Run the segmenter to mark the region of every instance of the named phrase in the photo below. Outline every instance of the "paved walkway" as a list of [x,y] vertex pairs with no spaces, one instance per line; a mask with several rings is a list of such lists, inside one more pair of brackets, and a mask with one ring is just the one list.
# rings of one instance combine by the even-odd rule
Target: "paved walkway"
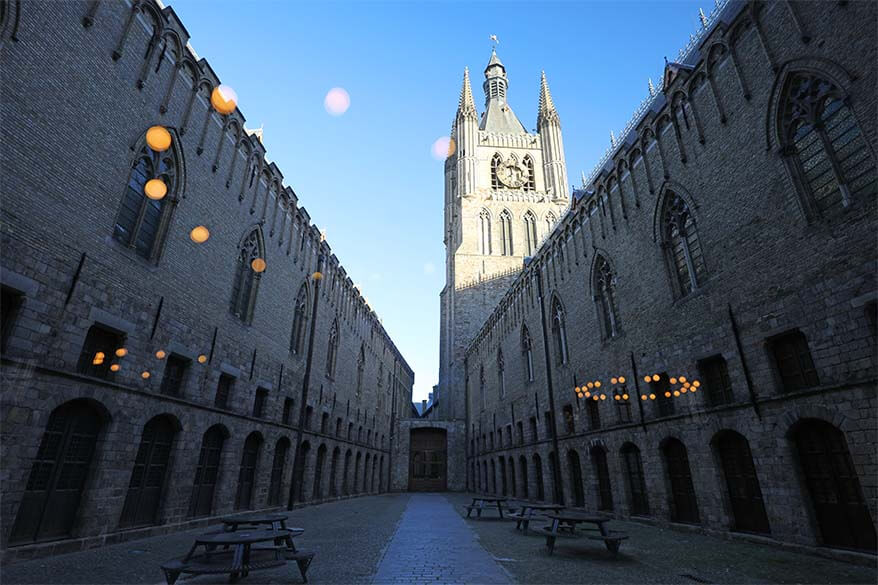
[[374,579],[375,584],[422,584],[473,583],[486,584],[511,583],[509,576],[481,545],[473,531],[444,496],[436,494],[412,494],[394,535],[385,550]]

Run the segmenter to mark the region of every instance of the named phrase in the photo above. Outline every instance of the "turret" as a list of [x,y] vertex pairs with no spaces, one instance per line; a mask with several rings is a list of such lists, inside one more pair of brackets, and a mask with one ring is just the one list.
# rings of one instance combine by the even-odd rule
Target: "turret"
[[568,200],[568,189],[560,119],[552,99],[544,71],[542,72],[537,127],[540,138],[543,156],[543,165],[547,191],[551,193],[554,200]]
[[455,141],[454,145],[457,164],[456,168],[458,192],[462,196],[474,192],[477,187],[477,156],[476,149],[478,137],[478,117],[472,93],[468,69],[465,69],[463,83],[453,129],[452,137]]

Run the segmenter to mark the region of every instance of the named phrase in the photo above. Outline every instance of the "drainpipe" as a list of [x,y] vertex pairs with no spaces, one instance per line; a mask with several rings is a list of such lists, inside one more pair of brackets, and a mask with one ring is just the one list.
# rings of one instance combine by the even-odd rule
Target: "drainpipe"
[[319,286],[322,275],[321,270],[323,266],[324,256],[322,250],[318,257],[317,270],[310,276],[314,282],[314,298],[312,308],[312,316],[309,333],[309,341],[306,362],[306,366],[303,378],[298,429],[296,444],[293,456],[293,475],[289,495],[287,509],[291,511],[298,495],[299,483],[303,482],[305,470],[302,469],[300,481],[297,481],[296,471],[304,429],[310,377],[312,368],[314,341],[316,325],[319,294]]
[[538,286],[538,296],[540,304],[540,311],[546,369],[546,373],[552,429],[552,439],[555,456],[554,465],[550,456],[550,466],[553,470],[553,481],[555,488],[555,496],[559,499],[559,504],[564,505],[564,492],[560,469],[561,462],[559,448],[557,426],[555,418],[555,409],[554,392],[552,376],[552,368],[549,349],[549,344],[545,311],[543,286],[541,272],[541,266],[537,265],[536,273]]

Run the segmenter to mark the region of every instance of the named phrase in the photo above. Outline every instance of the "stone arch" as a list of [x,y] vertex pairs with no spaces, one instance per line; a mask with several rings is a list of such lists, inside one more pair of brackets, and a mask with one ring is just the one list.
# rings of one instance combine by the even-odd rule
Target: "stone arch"
[[662,232],[662,213],[669,191],[679,196],[685,201],[697,224],[700,224],[700,218],[699,207],[695,198],[690,194],[688,190],[679,183],[670,179],[666,179],[659,188],[659,192],[653,212],[653,242],[660,243],[663,237]]

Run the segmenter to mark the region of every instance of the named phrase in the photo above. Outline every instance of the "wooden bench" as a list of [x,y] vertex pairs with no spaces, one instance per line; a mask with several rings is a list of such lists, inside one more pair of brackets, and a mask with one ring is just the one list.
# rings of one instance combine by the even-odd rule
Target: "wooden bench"
[[287,550],[284,557],[288,560],[292,560],[296,561],[302,577],[303,583],[307,583],[307,571],[315,555],[315,552],[309,551],[299,550],[295,552]]
[[553,531],[549,525],[540,529],[547,537],[547,541],[546,543],[549,554],[553,554],[556,537],[577,538],[581,536],[572,531],[567,531],[561,532],[562,528],[559,527],[559,531]]
[[483,509],[483,506],[467,505],[465,507],[467,510],[467,518],[470,518],[471,514],[473,510],[477,511],[477,517],[480,517]]
[[629,538],[627,534],[620,532],[611,532],[605,535],[595,534],[597,535],[589,535],[588,538],[592,540],[603,540],[608,550],[610,550],[613,554],[617,554],[621,544],[620,542]]
[[162,564],[161,568],[165,575],[168,585],[173,585],[176,581],[180,574],[229,574],[232,581],[236,580],[240,576],[245,576],[252,570],[275,568],[286,564],[286,560],[278,557],[278,551],[286,547],[265,547],[267,548],[251,549],[249,561],[245,564],[237,564],[234,555],[234,551],[208,552],[193,556],[188,559],[181,557]]

